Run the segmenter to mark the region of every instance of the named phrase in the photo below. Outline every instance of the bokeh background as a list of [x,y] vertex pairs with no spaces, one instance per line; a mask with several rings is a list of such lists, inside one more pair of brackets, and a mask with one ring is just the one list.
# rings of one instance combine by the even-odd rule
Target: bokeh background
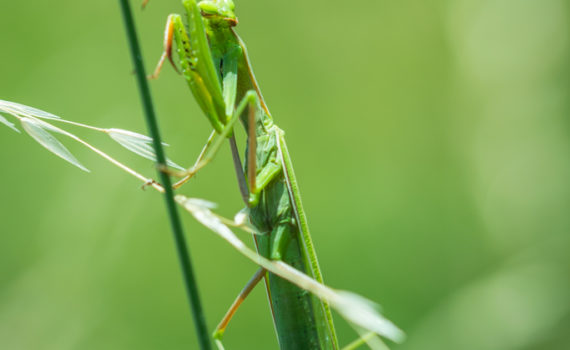
[[[237,0],[238,31],[248,45],[255,72],[277,123],[286,131],[325,279],[331,286],[355,291],[382,304],[385,314],[407,332],[409,340],[393,349],[568,349],[570,345],[570,105],[569,44],[570,4],[564,0],[373,0],[255,1]],[[120,349],[197,349],[197,345],[161,196],[140,189],[140,183],[76,144],[66,144],[92,173],[84,173],[42,149],[30,138],[0,126],[0,348],[13,350]],[[146,132],[117,1],[0,1],[0,98],[41,108],[66,118],[94,125]],[[211,331],[256,267],[185,214],[184,222]],[[168,67],[152,87],[164,138],[171,144],[169,155],[177,162],[190,166],[211,130],[182,79]],[[277,347],[263,287],[256,289],[225,334],[228,349],[271,349]],[[227,148],[182,192],[219,203],[221,212],[230,216],[242,207]],[[143,13],[133,1],[148,70],[160,56],[166,14],[183,11],[179,0],[153,1]],[[78,133],[150,176],[154,166],[129,154],[101,136]],[[336,321],[343,345],[356,335],[338,315]]]

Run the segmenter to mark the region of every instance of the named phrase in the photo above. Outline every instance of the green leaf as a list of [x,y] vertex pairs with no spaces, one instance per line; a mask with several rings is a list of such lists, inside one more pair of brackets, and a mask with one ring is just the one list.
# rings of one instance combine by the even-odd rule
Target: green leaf
[[16,128],[14,124],[10,122],[1,115],[0,116],[0,123],[2,123],[4,124],[15,131],[19,133],[20,133],[20,130]]
[[44,147],[53,153],[81,169],[89,173],[89,170],[82,165],[69,151],[66,147],[47,131],[42,123],[37,120],[26,118],[22,118],[21,123],[24,130],[33,138]]
[[[116,129],[112,128],[107,130],[108,135],[115,141],[128,150],[138,155],[150,160],[156,161],[156,155],[152,144],[153,140],[150,137],[130,131],[121,129]],[[167,159],[167,165],[182,170],[186,169]],[[168,145],[163,143],[163,145],[168,146]]]

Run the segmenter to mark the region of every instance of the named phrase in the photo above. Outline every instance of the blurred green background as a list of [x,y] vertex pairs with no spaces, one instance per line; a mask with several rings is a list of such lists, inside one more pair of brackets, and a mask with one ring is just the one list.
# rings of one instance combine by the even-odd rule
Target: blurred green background
[[[385,314],[405,330],[410,338],[393,349],[568,349],[570,345],[570,98],[569,45],[570,4],[564,0],[485,0],[237,1],[238,31],[248,45],[253,66],[276,122],[285,130],[326,282],[335,287],[355,291],[382,304]],[[158,194],[140,190],[140,183],[76,144],[66,144],[93,173],[86,174],[47,152],[28,137],[0,126],[0,163],[2,167],[0,193],[0,349],[197,349],[197,345],[162,201]],[[146,132],[117,1],[0,1],[0,99],[29,104],[77,122]],[[218,238],[184,215],[208,324],[211,331],[256,267]],[[191,165],[211,129],[181,78],[168,67],[152,87],[164,137],[171,144],[169,155],[180,164]],[[277,347],[264,289],[257,288],[226,331],[227,349],[269,349]],[[221,212],[230,216],[242,207],[227,148],[182,192],[221,203]],[[178,0],[153,0],[143,13],[133,1],[148,70],[160,56],[165,17],[183,9]],[[154,167],[97,135],[85,134],[89,139],[150,176]],[[343,345],[356,335],[338,315],[336,321]]]

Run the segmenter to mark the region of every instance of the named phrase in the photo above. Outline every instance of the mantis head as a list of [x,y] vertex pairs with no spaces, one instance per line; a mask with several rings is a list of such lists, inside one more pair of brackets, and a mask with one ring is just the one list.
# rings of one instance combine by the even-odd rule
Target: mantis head
[[201,11],[203,16],[212,19],[222,21],[227,23],[231,26],[237,25],[237,18],[235,15],[234,10],[235,6],[232,0],[202,0],[198,5]]

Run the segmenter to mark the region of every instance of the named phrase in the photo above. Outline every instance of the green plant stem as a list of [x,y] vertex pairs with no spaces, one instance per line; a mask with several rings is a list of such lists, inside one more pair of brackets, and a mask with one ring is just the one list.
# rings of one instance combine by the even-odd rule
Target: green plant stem
[[[165,190],[165,198],[172,231],[174,235],[177,251],[183,274],[185,285],[191,308],[201,349],[208,350],[211,348],[209,337],[192,267],[189,251],[185,239],[181,223],[174,199],[170,178],[165,172],[159,170],[158,174]],[[155,149],[158,169],[164,169],[166,165],[166,159],[162,145],[157,122],[153,106],[150,92],[143,63],[142,57],[134,25],[132,14],[128,0],[119,0],[121,7],[128,40],[133,61],[134,62],[137,81],[142,100],[147,125],[150,134],[153,140],[153,145]]]

